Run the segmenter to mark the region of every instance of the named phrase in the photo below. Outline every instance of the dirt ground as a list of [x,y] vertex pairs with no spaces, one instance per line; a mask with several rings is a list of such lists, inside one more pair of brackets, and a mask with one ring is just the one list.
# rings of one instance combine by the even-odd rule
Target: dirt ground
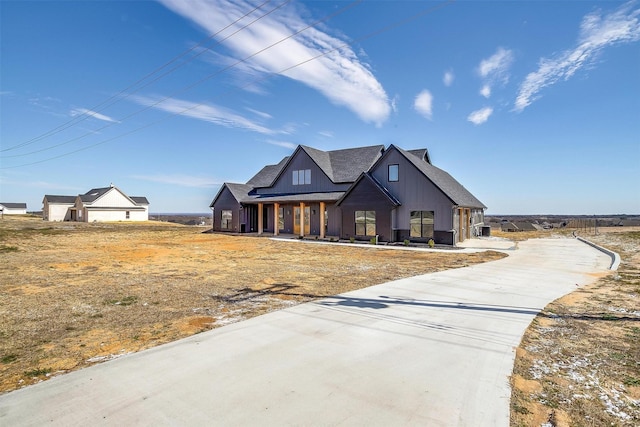
[[279,241],[263,237],[234,236],[206,233],[206,229],[159,222],[95,224],[73,223],[50,223],[34,217],[5,215],[0,224],[0,392],[6,392],[67,372],[291,305],[405,277],[499,259],[505,255],[497,252],[466,254],[453,250],[442,252],[400,251],[375,247],[357,247],[353,245],[322,245],[301,242],[297,240]]
[[511,427],[530,426],[543,427],[566,426],[640,426],[640,227],[612,227],[606,228],[577,230],[579,235],[597,244],[615,251],[621,256],[619,271],[601,275],[597,281],[549,304],[530,325],[516,351],[516,359],[512,375]]

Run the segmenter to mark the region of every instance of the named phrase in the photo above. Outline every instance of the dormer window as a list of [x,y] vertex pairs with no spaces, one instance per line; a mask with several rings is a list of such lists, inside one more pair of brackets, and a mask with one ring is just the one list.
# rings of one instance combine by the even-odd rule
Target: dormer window
[[388,166],[388,181],[391,182],[397,182],[399,179],[399,165],[397,164],[393,164]]
[[292,183],[294,186],[301,185],[307,185],[311,184],[311,171],[310,169],[307,169],[303,170],[294,170],[292,173]]

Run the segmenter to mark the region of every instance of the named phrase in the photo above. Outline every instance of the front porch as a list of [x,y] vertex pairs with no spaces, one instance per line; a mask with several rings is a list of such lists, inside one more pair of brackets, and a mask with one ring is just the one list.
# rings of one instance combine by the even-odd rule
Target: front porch
[[[303,202],[295,203],[278,203],[280,202],[266,203],[260,202],[255,205],[246,206],[249,210],[248,214],[250,222],[253,219],[254,224],[249,228],[250,232],[255,230],[259,236],[265,233],[270,233],[274,236],[285,235],[289,234],[303,238],[306,236],[317,236],[323,239],[327,236],[328,221],[327,208],[327,203],[323,201],[307,203]],[[255,215],[251,215],[251,210],[255,210]]]

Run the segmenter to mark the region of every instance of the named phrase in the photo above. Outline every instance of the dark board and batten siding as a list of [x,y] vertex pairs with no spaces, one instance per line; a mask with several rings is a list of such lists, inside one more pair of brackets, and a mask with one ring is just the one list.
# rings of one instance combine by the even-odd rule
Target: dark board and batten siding
[[[309,193],[316,193],[342,191],[346,191],[349,187],[350,183],[338,185],[334,184],[309,156],[306,152],[300,150],[284,169],[279,177],[273,187],[256,189],[258,194],[286,194]],[[311,184],[305,185],[293,185],[292,176],[292,171],[302,170],[311,169]]]
[[[213,214],[213,229],[216,231],[234,231],[236,232],[240,230],[240,205],[235,198],[229,189],[226,186],[222,191],[217,200]],[[222,210],[232,210],[232,230],[221,230],[221,214]]]
[[[389,151],[382,162],[377,164],[372,172],[373,176],[393,194],[396,199],[404,201],[402,205],[398,207],[395,218],[396,223],[391,225],[396,229],[405,230],[411,228],[409,224],[411,211],[434,211],[434,230],[447,231],[453,228],[452,217],[453,202],[420,171],[413,165],[400,153],[396,150]],[[388,165],[399,164],[398,182],[388,182]]]
[[376,211],[376,233],[380,241],[393,241],[391,218],[392,220],[392,212],[395,206],[370,179],[362,179],[356,185],[347,195],[340,205],[342,212],[342,238],[358,237],[355,233],[355,211]]

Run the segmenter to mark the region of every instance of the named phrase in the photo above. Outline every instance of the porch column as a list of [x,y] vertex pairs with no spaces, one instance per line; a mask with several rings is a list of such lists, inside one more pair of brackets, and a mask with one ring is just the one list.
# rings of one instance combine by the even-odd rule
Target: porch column
[[263,203],[258,203],[258,234],[262,234],[263,232]]
[[466,238],[469,239],[472,237],[471,230],[471,210],[469,209],[465,209],[466,223],[467,230],[466,234]]
[[320,238],[324,238],[325,236],[325,202],[320,202]]
[[303,237],[304,235],[305,226],[304,217],[304,212],[305,206],[304,202],[300,202],[300,237]]
[[274,203],[274,236],[278,236],[279,234],[279,203]]
[[460,243],[465,240],[464,233],[464,211],[463,207],[458,209],[459,217],[459,229],[460,227],[459,236],[458,238]]

